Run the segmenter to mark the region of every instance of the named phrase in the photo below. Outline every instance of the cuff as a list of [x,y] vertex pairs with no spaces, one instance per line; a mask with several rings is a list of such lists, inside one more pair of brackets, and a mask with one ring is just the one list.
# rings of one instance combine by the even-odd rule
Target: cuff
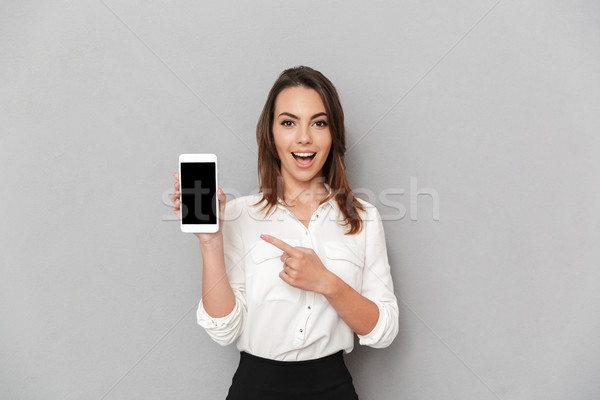
[[240,307],[237,298],[233,309],[228,315],[221,317],[216,318],[209,315],[204,308],[202,300],[200,300],[196,315],[197,315],[197,323],[204,328],[212,330],[228,326],[232,324],[237,318],[240,313]]
[[377,322],[375,326],[372,331],[365,335],[357,335],[359,339],[359,344],[374,347],[386,347],[384,346],[377,346],[381,341],[385,333],[385,328],[388,324],[387,323],[389,316],[388,310],[387,310],[385,305],[379,302],[375,302],[379,310],[379,317]]

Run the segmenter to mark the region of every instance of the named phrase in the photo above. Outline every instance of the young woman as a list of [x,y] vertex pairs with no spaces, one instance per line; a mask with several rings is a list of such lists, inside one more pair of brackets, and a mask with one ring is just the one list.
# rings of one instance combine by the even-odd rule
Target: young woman
[[[358,399],[351,377],[344,363],[343,354],[352,351],[356,332],[360,344],[378,348],[388,347],[398,333],[398,307],[393,287],[380,214],[373,205],[353,195],[345,174],[345,133],[343,112],[336,89],[319,71],[301,66],[284,70],[271,89],[257,126],[259,185],[261,192],[226,202],[226,196],[219,188],[220,217],[225,221],[215,234],[198,234],[203,261],[202,296],[197,313],[197,321],[218,344],[225,345],[236,342],[242,356],[226,399]],[[175,172],[174,212],[180,217],[178,176]]]

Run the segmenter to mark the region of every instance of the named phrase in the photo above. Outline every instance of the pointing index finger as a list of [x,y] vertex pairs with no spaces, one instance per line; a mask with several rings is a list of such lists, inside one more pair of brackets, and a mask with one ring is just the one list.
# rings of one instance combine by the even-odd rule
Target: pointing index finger
[[298,250],[297,250],[292,246],[281,240],[273,236],[266,235],[262,234],[261,236],[260,234],[261,239],[262,239],[271,244],[284,251],[293,257],[294,255],[298,253]]

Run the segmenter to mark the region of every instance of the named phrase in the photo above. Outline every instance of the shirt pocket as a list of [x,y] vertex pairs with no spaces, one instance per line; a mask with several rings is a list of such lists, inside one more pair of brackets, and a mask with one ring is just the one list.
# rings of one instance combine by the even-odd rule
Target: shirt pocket
[[[283,301],[295,303],[299,300],[301,294],[301,290],[288,284],[279,277],[279,273],[283,270],[283,263],[280,258],[283,252],[282,250],[269,243],[262,241],[253,243],[250,253],[252,262],[247,269],[247,295],[248,301],[256,304],[260,304],[270,301]],[[297,246],[299,241],[291,239],[281,239],[292,246]]]
[[326,260],[325,264],[328,269],[342,279],[346,283],[359,292],[362,285],[362,277],[364,262],[364,254],[357,248],[340,241],[323,242]]

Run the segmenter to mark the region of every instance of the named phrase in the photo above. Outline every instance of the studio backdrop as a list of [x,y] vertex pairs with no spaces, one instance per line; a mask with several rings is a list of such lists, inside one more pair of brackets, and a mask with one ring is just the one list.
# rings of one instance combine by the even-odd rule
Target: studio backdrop
[[600,158],[600,8],[597,1],[356,1],[250,2],[71,0],[3,0],[0,4],[0,182],[2,213],[0,228],[0,398],[25,400],[224,399],[239,359],[237,348],[216,345],[196,322],[196,309],[201,296],[202,258],[196,237],[181,232],[169,203],[180,153],[217,153],[220,184],[230,199],[258,192],[256,123],[269,89],[282,69],[308,64],[330,78],[340,92],[347,130],[346,172],[357,195],[377,206],[383,220],[389,259],[400,309],[400,332],[390,348],[374,349],[357,344],[346,360],[361,400],[591,400],[599,398],[600,344]]

